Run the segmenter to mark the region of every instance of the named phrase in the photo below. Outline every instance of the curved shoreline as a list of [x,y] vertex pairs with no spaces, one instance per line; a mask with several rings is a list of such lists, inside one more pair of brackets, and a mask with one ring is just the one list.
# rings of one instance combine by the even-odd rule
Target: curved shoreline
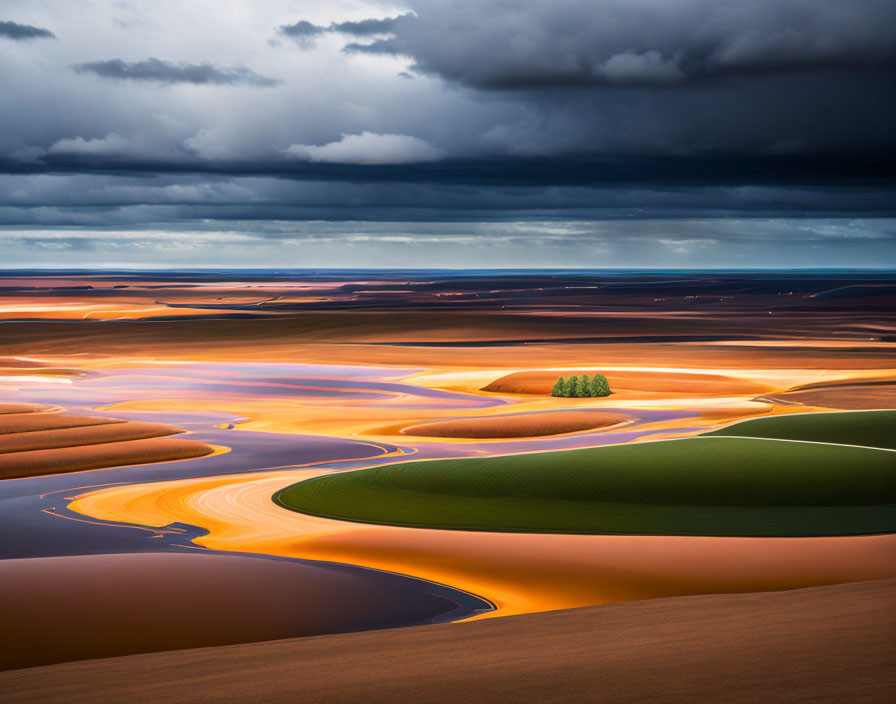
[[85,515],[106,520],[135,519],[146,525],[164,526],[176,522],[200,526],[207,532],[193,540],[211,549],[344,563],[412,576],[457,588],[493,602],[497,609],[476,618],[677,595],[770,590],[896,577],[896,566],[889,558],[896,544],[896,535],[806,538],[764,538],[492,533],[383,526],[317,518],[278,507],[270,498],[276,491],[317,472],[309,470],[164,482],[152,485],[115,487],[81,495],[69,508]]
[[[212,446],[227,443],[230,452],[191,459],[10,479],[0,484],[0,570],[38,569],[41,564],[79,573],[96,562],[147,564],[148,555],[159,553],[167,568],[140,572],[146,579],[143,609],[158,612],[159,618],[139,623],[129,637],[114,638],[124,650],[80,650],[78,643],[45,651],[66,659],[133,653],[132,643],[147,642],[142,632],[167,622],[174,631],[163,638],[149,641],[148,649],[218,644],[326,632],[404,626],[465,618],[495,607],[490,603],[464,591],[430,581],[334,561],[301,560],[235,552],[215,553],[191,543],[204,529],[184,524],[156,528],[138,525],[132,520],[106,522],[67,511],[68,497],[91,487],[116,485],[151,486],[154,482],[231,471],[240,474],[255,466],[292,464],[300,454],[311,463],[351,463],[400,454],[404,450],[384,443],[228,431],[214,428],[222,419],[216,415],[166,417],[189,429],[190,436]],[[245,637],[235,636],[232,630],[199,629],[210,639],[201,642],[185,641],[188,619],[182,624],[166,618],[166,605],[157,603],[169,584],[201,584],[206,574],[211,589],[219,589],[210,572],[217,559],[236,560],[260,579],[282,562],[287,573],[332,573],[361,585],[352,599],[360,604],[362,594],[368,594],[363,611],[350,622],[342,611],[320,608],[320,616],[331,613],[331,626],[319,625],[312,630],[289,630],[296,617],[286,617],[287,630],[273,631],[264,623],[273,613],[262,606],[246,609],[239,621]],[[72,634],[116,626],[107,622],[107,599],[97,598],[95,589],[73,593],[72,580],[53,598],[31,599],[9,579],[0,579],[0,599],[29,623],[37,623],[46,613],[45,603],[68,604],[85,626]],[[96,585],[99,591],[127,575],[120,569],[102,568],[103,579]],[[330,588],[321,588],[306,606],[292,612],[315,611],[314,603],[329,599]],[[23,650],[17,657],[40,657],[39,652]],[[55,591],[61,587],[56,579],[42,582]],[[256,604],[264,604],[264,596],[256,593]],[[113,424],[122,426],[139,421],[126,420]],[[192,598],[182,594],[171,604]],[[108,552],[109,557],[90,557]]]
[[[486,603],[442,585],[426,584],[401,576],[343,565],[204,551],[180,551],[71,556],[0,561],[0,620],[4,625],[4,640],[15,648],[0,648],[0,671],[75,660],[347,632],[430,624],[475,614],[489,607]],[[33,638],[34,631],[54,634],[50,639]]]

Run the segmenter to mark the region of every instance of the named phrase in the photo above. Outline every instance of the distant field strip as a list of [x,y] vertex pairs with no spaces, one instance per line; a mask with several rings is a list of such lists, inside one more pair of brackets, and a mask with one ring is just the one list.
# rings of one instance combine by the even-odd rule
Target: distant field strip
[[711,436],[769,438],[864,446],[877,448],[896,449],[896,411],[882,410],[799,414],[751,419],[705,434]]
[[[893,443],[886,433],[896,419],[896,412],[877,414],[828,413],[816,426],[810,416],[787,416],[780,425],[750,420],[719,431],[732,435],[762,432],[764,437],[703,437],[558,452],[408,463],[320,477],[285,488],[274,497],[284,507],[315,515],[353,521],[406,526],[485,531],[742,536],[799,536],[846,535],[896,532],[896,454],[873,447],[844,446],[848,440],[878,444]],[[841,444],[822,444],[817,437],[826,437]]]

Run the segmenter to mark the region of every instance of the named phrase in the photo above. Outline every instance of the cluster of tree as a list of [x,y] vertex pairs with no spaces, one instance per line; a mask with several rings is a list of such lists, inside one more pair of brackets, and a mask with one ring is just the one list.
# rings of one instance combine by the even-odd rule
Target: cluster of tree
[[560,377],[553,387],[551,395],[557,397],[601,397],[610,395],[611,391],[606,377],[601,374],[596,374],[590,377],[588,375],[572,376],[567,379]]

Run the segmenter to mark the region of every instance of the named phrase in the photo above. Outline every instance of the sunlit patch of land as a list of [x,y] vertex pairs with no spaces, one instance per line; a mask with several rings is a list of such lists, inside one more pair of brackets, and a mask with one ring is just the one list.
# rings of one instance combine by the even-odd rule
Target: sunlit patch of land
[[[565,370],[561,373],[566,376],[599,373],[606,375],[612,389],[617,392],[686,393],[690,395],[713,396],[757,395],[769,391],[772,387],[748,379],[695,372],[688,373],[684,371],[607,369]],[[559,373],[553,370],[543,371],[532,371],[514,372],[489,383],[482,390],[499,393],[549,395]]]

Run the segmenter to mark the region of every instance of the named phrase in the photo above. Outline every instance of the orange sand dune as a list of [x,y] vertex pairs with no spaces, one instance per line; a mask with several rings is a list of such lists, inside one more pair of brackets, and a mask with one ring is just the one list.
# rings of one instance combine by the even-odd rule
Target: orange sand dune
[[68,508],[96,519],[128,522],[158,527],[180,522],[205,528],[210,532],[195,541],[212,549],[277,555],[347,563],[415,576],[452,586],[491,600],[499,609],[490,615],[506,615],[602,603],[692,594],[772,590],[892,577],[896,577],[896,535],[807,538],[720,538],[708,537],[523,534],[417,529],[352,523],[309,516],[281,508],[270,499],[277,490],[325,471],[300,470],[237,476],[213,477],[107,488],[81,495]]
[[891,701],[896,682],[896,660],[891,656],[896,629],[896,582],[879,581],[784,592],[699,596],[556,611],[486,621],[325,636],[79,662],[0,673],[0,702],[95,704],[110,702],[185,704],[278,704],[297,701],[305,704],[392,703],[437,704],[515,702],[558,704],[589,702],[692,704],[755,704],[759,702],[814,702],[818,704],[880,704]]
[[20,377],[24,376],[33,377],[73,377],[84,373],[76,368],[43,366],[45,367],[0,367],[0,377]]
[[402,429],[401,434],[427,437],[476,438],[480,439],[530,437],[553,435],[607,427],[624,422],[628,419],[626,415],[593,411],[557,411],[551,412],[479,417],[430,422],[409,426]]
[[503,393],[549,395],[554,384],[560,376],[601,373],[606,375],[613,391],[635,391],[668,392],[692,395],[723,395],[758,394],[768,391],[770,387],[746,380],[712,374],[670,372],[661,370],[636,372],[597,368],[574,370],[544,370],[516,372],[502,377],[483,387],[484,391]]
[[896,376],[890,376],[865,378],[852,383],[850,379],[807,384],[764,397],[770,400],[786,403],[851,410],[896,408]]
[[34,404],[20,403],[18,404],[0,404],[0,415],[11,414],[37,413],[38,412],[50,410],[49,406]]
[[36,368],[52,366],[52,364],[38,360],[35,360],[24,358],[0,356],[0,367],[7,368]]
[[0,435],[0,453],[71,447],[166,436],[183,432],[182,429],[159,423],[130,421],[98,425],[18,433],[9,433]]
[[0,415],[0,434],[18,433],[57,429],[83,427],[119,423],[124,422],[117,419],[53,413],[41,413],[28,412],[20,414],[8,414]]
[[4,479],[38,475],[63,473],[108,467],[202,457],[213,452],[213,448],[203,443],[187,440],[163,438],[150,438],[120,442],[106,442],[102,444],[54,449],[35,450],[0,454],[0,479]]

